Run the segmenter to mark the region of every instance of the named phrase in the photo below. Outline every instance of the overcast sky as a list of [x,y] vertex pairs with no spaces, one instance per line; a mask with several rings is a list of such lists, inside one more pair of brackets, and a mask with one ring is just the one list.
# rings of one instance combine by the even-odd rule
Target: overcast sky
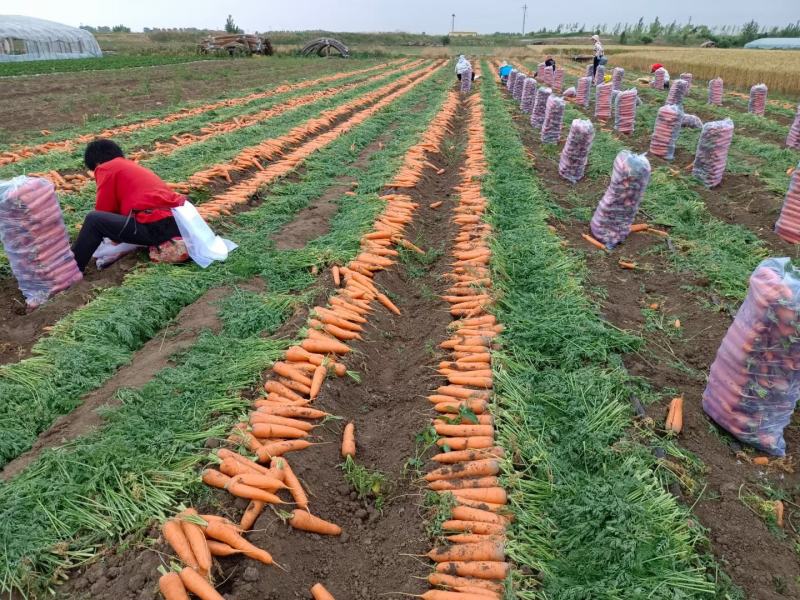
[[[236,23],[247,31],[322,29],[338,31],[398,31],[443,33],[449,30],[451,13],[456,13],[456,29],[486,33],[498,31],[520,31],[523,0],[223,0],[0,0],[0,14],[20,14],[48,19],[76,26],[81,24],[100,25],[124,24],[137,31],[145,27],[177,27],[222,28],[228,13],[232,13]],[[781,25],[800,19],[800,0],[617,0],[613,1],[579,0],[547,2],[529,0],[526,31],[556,26],[560,23],[584,23],[589,27],[596,24],[637,21],[642,15],[647,22],[658,16],[663,23],[675,20],[714,25],[739,25],[753,18],[763,25]]]

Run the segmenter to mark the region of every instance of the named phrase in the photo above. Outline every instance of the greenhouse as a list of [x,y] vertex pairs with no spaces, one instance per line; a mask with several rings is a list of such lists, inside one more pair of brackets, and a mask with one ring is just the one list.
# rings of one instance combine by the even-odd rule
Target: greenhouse
[[752,49],[791,49],[800,50],[800,38],[761,38],[750,42],[745,45],[745,48]]
[[54,22],[25,16],[5,16],[0,16],[0,62],[93,57],[102,56],[102,52],[93,35],[88,31]]

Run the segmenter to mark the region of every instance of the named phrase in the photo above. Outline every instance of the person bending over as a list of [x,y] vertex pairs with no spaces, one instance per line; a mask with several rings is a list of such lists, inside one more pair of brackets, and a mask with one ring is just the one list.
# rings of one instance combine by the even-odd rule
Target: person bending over
[[667,89],[670,87],[670,77],[669,73],[663,65],[659,63],[651,64],[651,72],[654,76],[651,81],[654,81],[655,77],[655,72],[660,68],[664,70],[664,88]]
[[507,61],[503,61],[498,70],[498,72],[502,82],[505,83],[507,80],[513,68]]
[[462,53],[458,59],[455,68],[456,76],[459,81],[462,79],[462,75],[468,71],[472,72],[471,73],[471,79],[474,81],[476,78],[474,71],[472,70],[472,66],[469,60]]
[[88,144],[85,150],[84,161],[86,168],[93,172],[97,187],[95,210],[87,214],[72,250],[79,268],[84,271],[93,254],[105,237],[114,242],[123,242],[147,246],[155,246],[181,235],[170,209],[184,205],[185,197],[171,190],[163,180],[150,170],[126,158],[120,146],[108,139],[96,139]]

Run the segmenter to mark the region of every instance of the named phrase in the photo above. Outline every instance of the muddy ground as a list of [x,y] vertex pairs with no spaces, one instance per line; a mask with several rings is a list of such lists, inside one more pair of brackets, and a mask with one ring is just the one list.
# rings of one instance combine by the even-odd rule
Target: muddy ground
[[[656,430],[662,425],[671,395],[679,393],[685,396],[684,429],[678,442],[705,463],[703,473],[690,472],[682,489],[673,488],[709,531],[711,550],[725,571],[750,599],[773,600],[799,597],[800,566],[793,546],[797,538],[789,525],[788,535],[769,526],[740,496],[752,492],[765,496],[767,487],[794,504],[786,507],[789,513],[800,503],[800,475],[791,471],[791,463],[764,468],[749,463],[750,454],[706,417],[700,404],[706,375],[720,342],[731,323],[735,308],[714,295],[708,288],[708,280],[689,273],[675,273],[668,254],[682,249],[653,234],[633,234],[611,253],[596,251],[580,237],[589,231],[587,222],[570,218],[550,221],[568,246],[584,254],[587,266],[586,290],[594,293],[603,317],[616,326],[643,335],[645,348],[623,359],[630,373],[647,379],[655,390],[666,394],[663,400],[647,407],[647,414],[655,423]],[[770,231],[776,208],[776,197],[747,176],[726,176],[722,187],[700,192],[710,211],[724,220],[745,225],[765,241],[772,252],[790,251],[789,247]],[[537,174],[552,198],[563,209],[594,207],[608,185],[608,177],[596,180],[585,179],[574,186],[559,177],[556,160],[542,152],[537,132],[531,131],[527,116],[515,109],[514,118],[525,144],[534,155]],[[796,417],[785,433],[790,454],[800,447],[800,425]],[[640,132],[625,140],[638,151],[646,151],[650,132]],[[679,151],[673,164],[687,165],[693,158]],[[636,262],[636,270],[621,269],[619,260]],[[658,158],[651,158],[655,166],[665,163]],[[683,473],[683,464],[674,469]],[[647,219],[641,214],[637,222]]]
[[323,60],[300,63],[276,58],[253,57],[234,61],[206,61],[141,68],[53,74],[11,78],[0,89],[0,142],[34,139],[40,130],[82,125],[101,118],[123,117],[127,114],[175,107],[188,101],[233,95],[239,91],[262,87],[271,87],[284,83],[326,76],[350,68],[363,68],[375,63],[365,61],[361,64],[344,65],[341,61]]

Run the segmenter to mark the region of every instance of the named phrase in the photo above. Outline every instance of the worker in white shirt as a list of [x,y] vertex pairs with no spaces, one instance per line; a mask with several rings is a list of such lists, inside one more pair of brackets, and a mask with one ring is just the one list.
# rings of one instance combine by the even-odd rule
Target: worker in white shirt
[[598,67],[601,63],[601,60],[604,56],[604,50],[602,44],[598,35],[594,35],[590,38],[594,41],[594,54],[593,61],[594,73],[596,73]]

